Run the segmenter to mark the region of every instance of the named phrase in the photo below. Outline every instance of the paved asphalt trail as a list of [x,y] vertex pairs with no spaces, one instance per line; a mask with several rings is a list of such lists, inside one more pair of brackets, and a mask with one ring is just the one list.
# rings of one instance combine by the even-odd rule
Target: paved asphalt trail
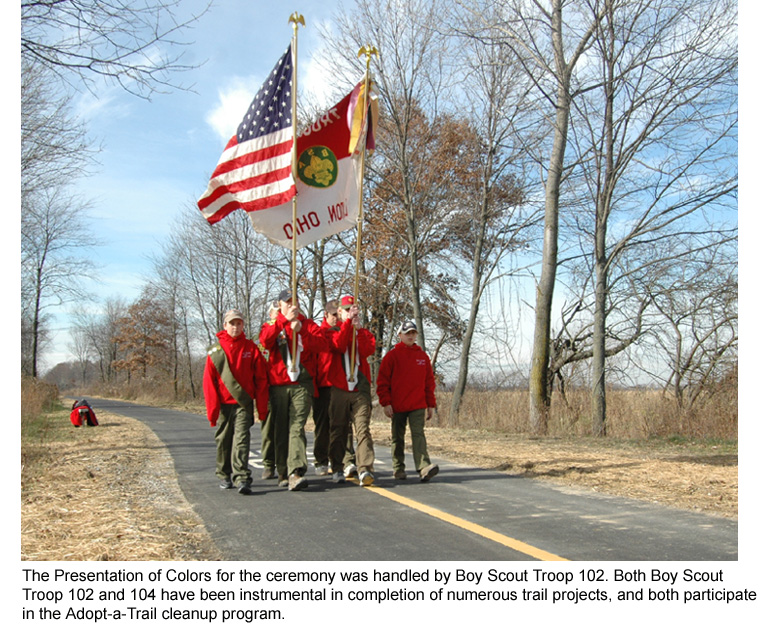
[[137,419],[150,426],[172,454],[181,489],[228,560],[303,561],[490,561],[563,559],[577,561],[713,561],[738,559],[738,522],[619,498],[564,488],[433,458],[442,468],[438,476],[425,485],[411,475],[406,482],[395,482],[392,477],[389,448],[376,447],[376,482],[372,488],[361,488],[356,483],[333,484],[329,476],[316,477],[310,465],[309,488],[296,493],[278,487],[275,480],[262,481],[259,458],[260,432],[258,422],[252,430],[253,496],[220,489],[214,473],[215,453],[213,430],[204,416],[110,400],[91,399],[97,412],[109,411]]

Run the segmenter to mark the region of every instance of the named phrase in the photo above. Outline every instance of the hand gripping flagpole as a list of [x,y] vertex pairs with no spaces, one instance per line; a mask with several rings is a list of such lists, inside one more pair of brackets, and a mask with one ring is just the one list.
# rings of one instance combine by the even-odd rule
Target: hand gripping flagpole
[[[291,114],[293,141],[292,146],[291,163],[293,180],[297,180],[297,94],[298,24],[305,26],[304,17],[295,11],[289,18],[289,23],[292,23],[293,33],[293,51],[292,96],[292,109]],[[291,290],[293,305],[298,307],[297,288],[297,196],[297,192],[292,199],[292,249],[291,272]],[[296,332],[292,332],[291,368],[288,373],[293,382],[299,375],[297,357],[298,342]]]
[[[372,55],[378,56],[377,48],[370,45],[365,45],[358,51],[358,58],[365,56],[366,66],[364,80],[363,108],[362,115],[363,124],[368,125],[365,129],[360,148],[361,149],[360,174],[358,188],[358,201],[357,234],[354,287],[354,304],[358,302],[361,255],[362,247],[363,201],[363,186],[365,170],[366,142],[369,131],[370,97],[370,67]],[[356,367],[357,333],[355,327],[353,331],[349,369],[350,375],[347,381],[351,391],[356,384]]]

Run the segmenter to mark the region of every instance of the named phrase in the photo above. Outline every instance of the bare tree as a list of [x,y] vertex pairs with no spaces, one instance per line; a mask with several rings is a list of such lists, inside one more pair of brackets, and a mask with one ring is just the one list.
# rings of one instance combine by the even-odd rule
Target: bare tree
[[[656,374],[664,380],[664,389],[672,391],[680,408],[688,410],[719,381],[731,373],[736,368],[738,345],[738,277],[734,246],[725,245],[711,247],[698,253],[698,259],[688,264],[676,263],[670,268],[671,282],[652,296],[654,305],[661,316],[660,323],[650,333],[659,349],[666,357],[657,359],[661,372]],[[646,368],[652,372],[652,364],[647,363]]]
[[94,90],[98,79],[112,80],[130,93],[147,98],[155,93],[181,86],[172,82],[172,74],[192,67],[181,63],[182,54],[176,46],[186,45],[178,37],[206,11],[180,19],[180,0],[147,0],[137,3],[126,0],[21,0],[21,38],[22,80],[21,101],[22,321],[23,364],[26,370],[36,376],[45,331],[42,325],[45,310],[82,296],[80,279],[91,265],[86,253],[95,241],[86,229],[85,202],[67,192],[68,185],[89,170],[94,152],[82,123],[71,115],[71,99],[58,90],[62,82],[76,88],[82,85]]
[[70,83],[73,75],[89,88],[93,88],[97,76],[114,81],[129,93],[143,97],[180,86],[172,82],[172,74],[193,68],[182,62],[183,52],[173,50],[190,44],[180,37],[208,8],[186,18],[179,18],[181,0],[147,0],[137,3],[130,0],[21,0],[21,55],[29,64],[45,66]]
[[557,273],[561,184],[569,171],[565,160],[572,103],[583,87],[573,80],[579,64],[593,42],[599,26],[601,0],[553,0],[549,2],[513,0],[485,0],[481,3],[460,3],[482,20],[485,27],[498,29],[499,39],[523,67],[538,94],[534,104],[540,109],[548,108],[547,119],[553,130],[550,155],[545,162],[544,201],[544,227],[541,272],[536,288],[535,323],[529,385],[531,429],[536,433],[546,433],[550,403],[548,379],[550,352],[552,307]]
[[190,323],[197,326],[198,338],[207,345],[214,343],[215,334],[221,329],[224,312],[231,307],[240,308],[245,315],[249,326],[267,320],[267,305],[288,282],[289,250],[272,244],[253,230],[250,220],[243,211],[238,211],[211,227],[196,209],[183,214],[170,235],[162,255],[157,261],[174,267],[182,287],[183,297],[188,304]]
[[71,339],[69,346],[76,359],[76,363],[79,370],[81,384],[85,385],[87,381],[87,371],[90,364],[90,359],[94,351],[91,343],[84,329],[76,326],[72,328]]
[[463,129],[461,134],[468,139],[457,160],[467,163],[457,167],[461,189],[457,214],[459,222],[454,229],[455,239],[454,248],[464,261],[463,273],[471,275],[467,300],[469,308],[459,358],[459,370],[453,392],[449,420],[455,425],[468,380],[470,354],[478,321],[481,302],[486,292],[494,282],[504,277],[506,256],[526,246],[526,232],[535,222],[537,214],[525,205],[529,178],[525,173],[527,155],[521,141],[531,141],[531,133],[527,131],[536,116],[528,101],[530,87],[528,78],[507,47],[498,41],[498,34],[492,26],[484,28],[478,23],[483,15],[473,23],[461,25],[461,17],[455,22],[464,32],[461,62],[467,70],[459,88],[463,91],[466,105],[462,112],[470,121],[471,133]]
[[45,312],[68,301],[84,296],[81,280],[92,263],[86,255],[97,242],[87,228],[87,203],[67,190],[76,178],[87,174],[92,163],[93,151],[89,149],[85,126],[69,113],[71,98],[61,92],[50,79],[50,72],[22,61],[21,92],[21,263],[22,370],[36,377],[48,333],[44,324],[49,317]]
[[102,304],[99,312],[94,313],[83,310],[73,311],[73,322],[74,332],[84,335],[92,351],[95,355],[97,364],[99,368],[101,382],[113,382],[115,375],[113,364],[120,356],[116,339],[118,328],[118,321],[127,315],[127,304],[122,298],[109,298]]
[[422,309],[424,282],[421,276],[422,262],[420,255],[426,235],[435,225],[444,223],[443,219],[430,219],[431,214],[441,216],[442,188],[430,184],[433,179],[429,161],[424,157],[438,128],[439,100],[448,83],[444,61],[447,51],[446,39],[433,27],[442,17],[447,4],[439,0],[411,0],[405,2],[357,0],[354,12],[337,15],[335,32],[324,32],[328,47],[341,59],[340,74],[350,85],[357,75],[356,52],[369,42],[379,50],[377,61],[372,64],[380,99],[382,134],[373,158],[368,164],[368,177],[387,178],[391,170],[397,177],[394,193],[405,217],[401,233],[407,247],[409,294],[412,315],[418,324],[420,346],[425,347],[425,334]]
[[62,93],[51,79],[50,73],[45,67],[32,65],[22,58],[21,85],[21,186],[22,208],[32,194],[46,188],[57,186],[86,174],[94,162],[95,151],[88,140],[85,124],[71,114],[71,98]]
[[[736,5],[726,0],[651,0],[644,2],[605,0],[599,16],[600,27],[591,54],[597,59],[583,73],[600,72],[598,81],[590,75],[586,84],[600,83],[601,87],[576,97],[572,139],[581,158],[586,193],[593,199],[593,228],[588,234],[594,289],[594,311],[592,371],[592,415],[594,434],[605,435],[606,393],[607,322],[611,274],[623,255],[635,255],[643,262],[641,250],[659,241],[662,248],[654,253],[652,262],[668,262],[672,257],[671,250],[703,245],[693,233],[715,230],[722,210],[734,202],[737,185],[736,162],[736,39],[730,36],[736,25]],[[731,239],[719,236],[718,243]],[[651,262],[645,271],[653,271]]]
[[30,352],[25,359],[29,368],[27,373],[37,378],[41,348],[42,323],[46,309],[79,299],[86,300],[89,296],[82,283],[83,277],[92,273],[93,262],[91,258],[82,255],[82,251],[92,247],[94,241],[85,224],[84,218],[86,206],[78,198],[70,196],[63,188],[52,188],[38,192],[21,213],[21,255],[22,319],[26,319],[30,334],[29,346]]

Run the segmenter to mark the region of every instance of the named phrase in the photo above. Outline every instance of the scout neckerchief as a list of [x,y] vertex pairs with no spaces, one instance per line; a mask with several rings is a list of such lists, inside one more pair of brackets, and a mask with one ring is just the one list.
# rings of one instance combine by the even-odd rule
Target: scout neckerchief
[[282,359],[285,363],[291,382],[295,382],[298,380],[300,373],[300,359],[303,348],[302,340],[300,334],[297,337],[297,345],[295,370],[293,370],[292,363],[292,357],[286,333],[283,331],[278,337],[277,343]]
[[[346,378],[349,391],[353,391],[358,381],[358,364],[359,359],[357,353],[357,358],[355,358],[353,376],[350,375],[350,345],[344,353],[343,357],[344,363],[344,370],[346,374]],[[358,345],[357,350],[358,352]]]
[[[359,370],[359,362],[360,358],[359,353],[358,330],[357,333],[357,354],[355,359],[353,381],[351,380],[350,369],[350,344],[347,348],[343,355],[344,366],[344,370],[346,374],[347,387],[350,392],[354,391],[359,384],[359,392],[371,393],[371,385],[365,376]],[[350,323],[349,320],[343,323]]]

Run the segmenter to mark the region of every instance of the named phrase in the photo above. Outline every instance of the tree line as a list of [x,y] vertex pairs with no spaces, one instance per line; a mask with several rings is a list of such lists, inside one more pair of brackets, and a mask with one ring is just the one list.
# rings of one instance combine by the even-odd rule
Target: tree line
[[[737,5],[732,0],[408,0],[401,2],[357,0],[335,14],[332,26],[322,30],[320,56],[329,66],[337,96],[357,82],[356,50],[370,41],[380,51],[373,68],[381,110],[376,150],[367,163],[359,294],[369,326],[378,339],[378,356],[393,343],[397,326],[405,318],[416,319],[420,340],[453,396],[447,423],[458,423],[462,397],[473,380],[530,386],[530,403],[525,412],[534,433],[546,433],[553,396],[574,384],[591,392],[595,435],[605,435],[606,390],[612,384],[648,382],[670,390],[686,408],[707,395],[711,384],[735,372],[738,346],[737,209]],[[98,314],[79,314],[72,336],[81,366],[94,362],[102,381],[168,379],[178,396],[199,394],[198,369],[228,307],[241,308],[254,338],[273,298],[289,280],[290,254],[254,232],[245,214],[234,214],[212,227],[190,205],[159,253],[137,301],[104,301]],[[45,335],[45,308],[63,304],[81,267],[60,260],[83,243],[42,217],[82,205],[53,182],[44,192],[30,187],[41,176],[24,174],[24,156],[29,153],[27,168],[83,167],[82,151],[65,152],[85,135],[66,119],[66,100],[42,94],[34,73],[50,70],[38,59],[26,56],[22,82],[22,369],[34,374]],[[299,297],[306,314],[318,316],[327,301],[353,290],[355,229],[298,251]],[[37,117],[78,131],[61,143],[62,154],[37,155],[32,149],[37,133],[23,131]],[[516,336],[533,326],[531,354],[521,355]],[[307,97],[301,99],[303,125],[320,113]],[[63,265],[72,268],[71,275],[58,275]]]

